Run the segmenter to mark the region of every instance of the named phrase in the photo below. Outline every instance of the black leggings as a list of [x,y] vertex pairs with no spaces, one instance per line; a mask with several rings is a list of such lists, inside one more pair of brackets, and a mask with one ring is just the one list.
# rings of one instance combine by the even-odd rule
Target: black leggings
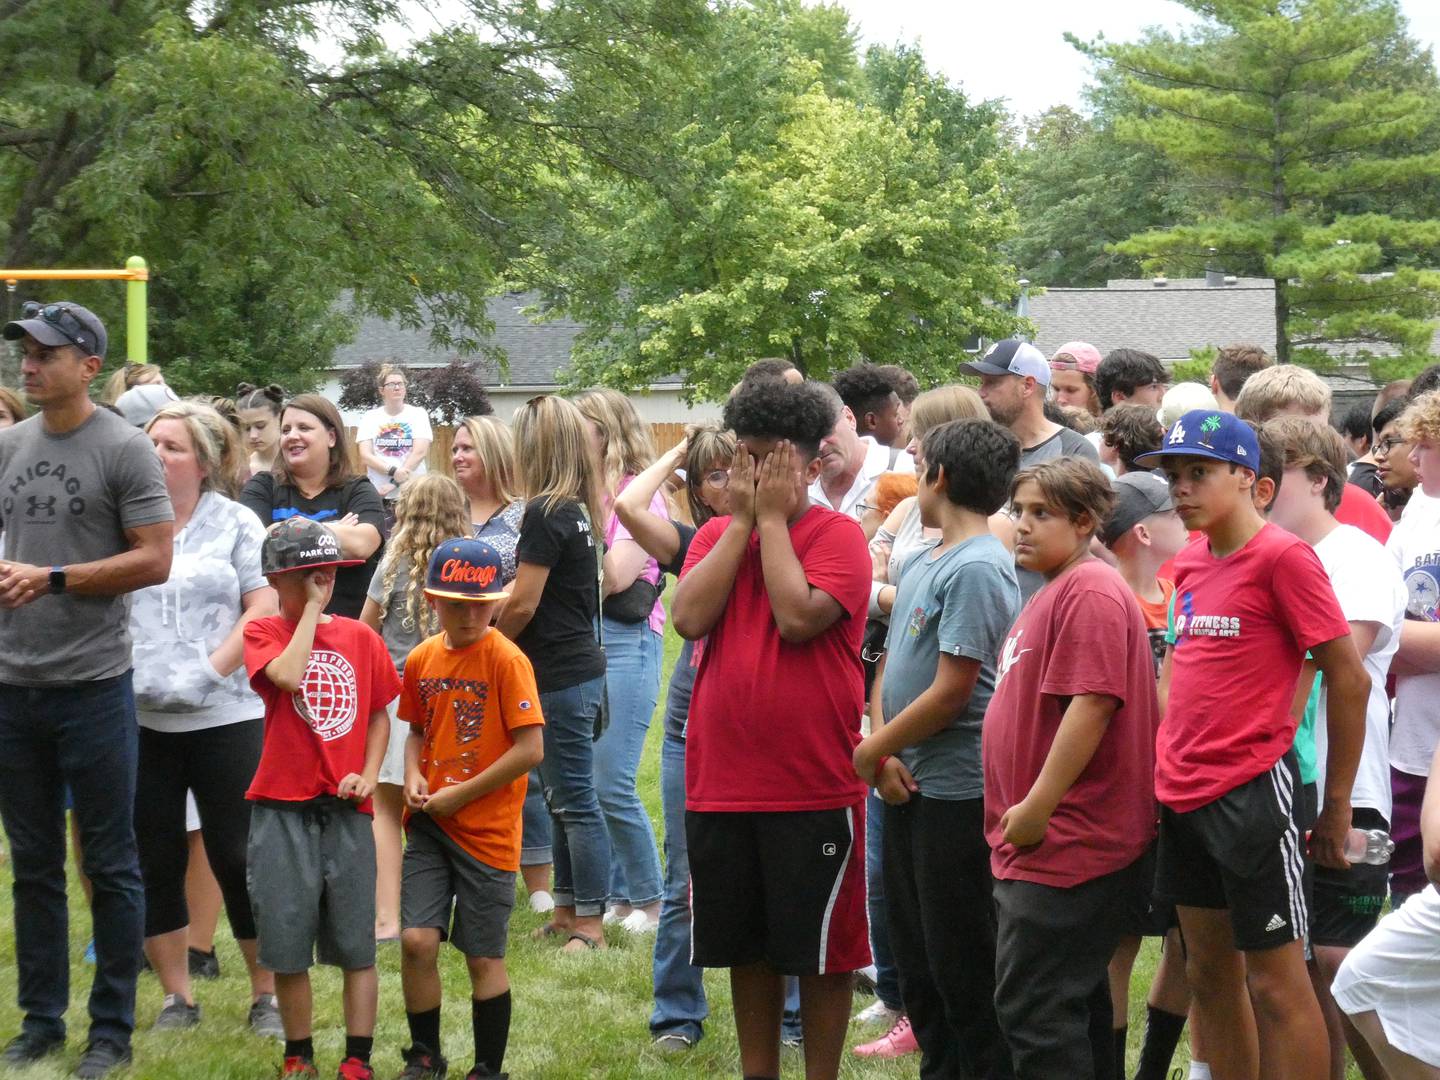
[[235,939],[254,940],[256,931],[247,889],[246,863],[250,810],[245,794],[258,765],[263,739],[263,720],[258,719],[190,732],[163,733],[141,727],[134,822],[145,888],[145,934],[147,938],[181,929],[190,923],[185,894],[188,848],[185,816],[187,790],[193,791],[201,820],[201,830],[209,863],[220,888]]

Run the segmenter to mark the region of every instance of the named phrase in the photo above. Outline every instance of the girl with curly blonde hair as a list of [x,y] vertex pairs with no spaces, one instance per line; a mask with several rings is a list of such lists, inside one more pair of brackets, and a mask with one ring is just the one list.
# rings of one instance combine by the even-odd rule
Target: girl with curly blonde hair
[[[442,474],[423,474],[405,484],[396,506],[396,524],[383,558],[371,581],[360,619],[380,634],[399,673],[403,676],[406,657],[416,645],[439,630],[438,623],[422,592],[430,555],[445,539],[472,535],[468,502],[456,481]],[[391,702],[391,738],[374,793],[374,831],[376,850],[376,940],[398,939],[405,740],[409,726],[397,722]]]

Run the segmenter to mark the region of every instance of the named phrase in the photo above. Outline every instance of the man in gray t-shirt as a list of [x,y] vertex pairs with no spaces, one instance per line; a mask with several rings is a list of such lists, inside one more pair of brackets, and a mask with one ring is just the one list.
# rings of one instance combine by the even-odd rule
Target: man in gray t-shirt
[[64,1047],[69,968],[64,869],[64,792],[70,793],[82,840],[84,870],[92,883],[96,969],[89,1000],[89,1042],[75,1075],[96,1078],[130,1061],[136,981],[143,936],[143,890],[133,828],[138,736],[130,674],[129,592],[167,580],[172,554],[173,514],[159,459],[145,434],[90,401],[88,391],[104,360],[106,330],[97,316],[77,304],[25,305],[25,318],[4,325],[4,337],[22,342],[24,392],[41,413],[0,433],[0,527],[5,531],[0,573],[0,816],[9,839],[15,875],[14,912],[21,1032],[0,1051],[0,1066],[23,1066]]

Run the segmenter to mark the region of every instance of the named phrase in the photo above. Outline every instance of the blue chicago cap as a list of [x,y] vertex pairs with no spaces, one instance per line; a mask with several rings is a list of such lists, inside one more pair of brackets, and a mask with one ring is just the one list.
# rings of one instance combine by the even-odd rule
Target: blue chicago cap
[[1258,473],[1260,469],[1260,448],[1255,431],[1249,424],[1231,414],[1216,410],[1200,409],[1186,412],[1171,426],[1158,450],[1137,456],[1136,463],[1158,465],[1162,458],[1170,456],[1204,457],[1234,464]]
[[502,576],[503,564],[499,551],[490,544],[473,538],[458,537],[442,542],[433,553],[428,566],[425,589],[426,594],[434,597],[467,600],[498,600],[504,596]]

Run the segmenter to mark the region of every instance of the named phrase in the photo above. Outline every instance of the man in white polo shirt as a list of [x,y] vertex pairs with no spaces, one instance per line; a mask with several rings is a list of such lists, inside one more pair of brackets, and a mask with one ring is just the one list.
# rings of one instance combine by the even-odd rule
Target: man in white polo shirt
[[857,505],[879,475],[886,472],[914,473],[914,461],[910,454],[902,451],[896,454],[891,448],[863,438],[857,432],[856,418],[832,387],[822,384],[835,399],[839,413],[834,429],[820,445],[821,473],[808,489],[811,502],[859,519]]

